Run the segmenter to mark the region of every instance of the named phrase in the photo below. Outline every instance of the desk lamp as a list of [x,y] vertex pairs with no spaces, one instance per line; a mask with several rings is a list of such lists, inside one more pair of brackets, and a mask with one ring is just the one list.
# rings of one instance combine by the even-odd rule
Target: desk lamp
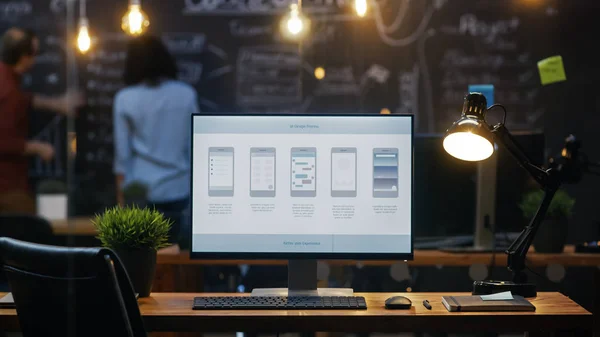
[[[479,161],[487,159],[493,154],[495,148],[494,141],[501,143],[518,162],[536,181],[545,192],[542,202],[534,217],[505,252],[508,256],[507,263],[508,268],[513,274],[513,281],[478,281],[474,283],[473,294],[486,294],[509,291],[516,295],[527,297],[536,297],[535,285],[527,282],[527,276],[524,272],[527,252],[556,192],[563,183],[577,183],[585,172],[600,174],[591,170],[600,167],[598,163],[590,163],[585,155],[579,151],[581,144],[573,135],[567,137],[565,145],[559,157],[550,160],[549,168],[544,169],[533,164],[521,147],[505,126],[506,118],[506,108],[500,104],[495,104],[487,108],[487,100],[481,93],[473,92],[465,96],[461,117],[448,129],[443,142],[444,149],[451,155],[459,159],[467,161]],[[495,108],[500,108],[505,112],[502,122],[492,126],[485,121],[486,113]]]

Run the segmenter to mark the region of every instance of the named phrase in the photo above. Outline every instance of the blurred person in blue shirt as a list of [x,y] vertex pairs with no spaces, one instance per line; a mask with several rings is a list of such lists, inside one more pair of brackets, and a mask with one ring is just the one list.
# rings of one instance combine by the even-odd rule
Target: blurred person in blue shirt
[[190,132],[191,114],[198,112],[197,95],[195,89],[183,82],[176,80],[177,70],[176,61],[159,38],[152,36],[143,36],[131,40],[128,46],[123,77],[125,87],[116,94],[113,107],[114,119],[114,137],[115,149],[114,170],[117,182],[117,200],[121,206],[125,203],[123,190],[133,183],[142,183],[147,189],[146,201],[150,207],[154,207],[173,220],[174,224],[170,236],[170,241],[184,243],[186,234],[180,227],[187,225],[186,209],[189,203],[190,185]]

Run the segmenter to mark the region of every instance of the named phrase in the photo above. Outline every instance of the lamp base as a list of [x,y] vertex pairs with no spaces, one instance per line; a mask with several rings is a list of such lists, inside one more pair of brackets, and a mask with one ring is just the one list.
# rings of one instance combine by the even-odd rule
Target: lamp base
[[535,284],[529,283],[516,283],[509,281],[500,281],[489,280],[485,281],[475,281],[473,284],[473,288],[472,295],[485,295],[508,291],[509,291],[514,295],[519,295],[525,297],[536,297],[537,295]]

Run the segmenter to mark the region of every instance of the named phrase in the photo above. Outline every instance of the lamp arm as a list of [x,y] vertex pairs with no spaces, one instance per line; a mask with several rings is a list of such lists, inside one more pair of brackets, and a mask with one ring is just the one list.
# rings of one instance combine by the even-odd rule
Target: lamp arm
[[543,221],[554,196],[560,185],[553,185],[548,187],[544,188],[544,197],[535,215],[530,222],[524,229],[513,243],[508,248],[505,253],[508,255],[507,260],[507,266],[510,271],[513,272],[513,282],[518,283],[526,283],[526,277],[523,271],[525,267],[526,256],[536,234]]
[[503,123],[500,123],[491,128],[491,132],[497,142],[501,143],[522,167],[544,188],[548,183],[549,177],[549,172],[533,164],[530,159],[525,153],[525,152],[508,130]]
[[538,183],[544,191],[544,197],[535,215],[513,243],[509,247],[506,251],[508,269],[513,272],[513,282],[518,283],[526,283],[526,277],[523,271],[525,267],[526,256],[536,234],[544,219],[553,198],[562,183],[560,176],[556,170],[551,169],[545,170],[533,164],[529,158],[521,147],[503,124],[498,124],[491,129],[491,131],[497,141],[503,145],[519,163]]

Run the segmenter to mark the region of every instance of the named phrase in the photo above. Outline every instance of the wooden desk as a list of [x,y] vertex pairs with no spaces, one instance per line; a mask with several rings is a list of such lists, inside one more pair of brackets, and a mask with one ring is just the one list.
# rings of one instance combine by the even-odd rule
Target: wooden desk
[[88,217],[78,217],[74,218],[58,220],[49,220],[52,227],[54,234],[64,236],[68,235],[83,236],[96,236],[97,232],[92,222],[92,218]]
[[[143,317],[148,331],[245,332],[298,332],[319,331],[342,332],[406,332],[410,331],[431,332],[474,332],[478,331],[501,332],[521,332],[550,333],[558,330],[585,331],[592,331],[593,315],[560,293],[541,293],[530,301],[537,307],[536,312],[505,312],[449,313],[441,303],[441,295],[466,295],[462,293],[415,293],[401,294],[412,299],[413,307],[409,310],[385,310],[384,300],[399,293],[372,293],[356,294],[366,297],[368,310],[241,310],[219,311],[195,311],[191,309],[193,296],[208,296],[212,294],[174,293],[153,293],[151,297],[139,300],[141,313]],[[4,327],[6,331],[18,331],[18,323],[15,309],[0,309],[0,327]],[[422,304],[423,299],[428,299],[432,305],[432,310],[427,310]],[[216,294],[232,296],[249,296],[246,294]]]

